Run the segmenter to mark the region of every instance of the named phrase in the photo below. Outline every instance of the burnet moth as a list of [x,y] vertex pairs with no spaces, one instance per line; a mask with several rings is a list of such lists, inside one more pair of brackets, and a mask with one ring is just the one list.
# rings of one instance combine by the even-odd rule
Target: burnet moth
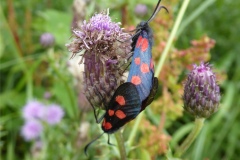
[[[98,119],[96,119],[97,123],[100,123],[103,118],[102,127],[103,133],[112,134],[128,122],[135,118],[140,112],[141,108],[141,103],[139,94],[135,85],[130,82],[127,82],[120,85],[115,92],[110,101],[105,107],[106,107],[106,111],[104,115]],[[87,150],[89,146],[90,145],[96,140],[102,136],[104,134],[101,134],[101,135],[87,145],[86,146],[84,150],[86,155],[87,155]],[[108,139],[108,144],[110,144],[109,140],[109,136]],[[97,117],[95,114],[95,118]]]
[[141,111],[145,109],[153,100],[158,88],[158,80],[154,75],[154,66],[152,56],[153,34],[152,30],[149,25],[149,21],[150,23],[162,7],[163,8],[167,11],[168,11],[164,6],[160,6],[160,4],[161,0],[159,0],[155,9],[152,15],[149,19],[148,21],[144,22],[145,21],[140,22],[136,28],[136,32],[134,37],[133,38],[132,47],[133,53],[132,62],[130,67],[129,74],[127,81],[133,83],[136,87],[140,96],[140,99],[142,103],[141,110]]
[[[129,74],[127,82],[120,85],[115,92],[108,104],[105,104],[106,111],[104,115],[98,119],[97,118],[96,113],[94,107],[93,107],[96,120],[97,123],[99,123],[103,120],[101,128],[104,132],[91,142],[84,148],[85,153],[87,156],[87,150],[90,145],[96,140],[101,137],[104,133],[111,134],[115,132],[120,128],[133,119],[152,102],[157,91],[158,85],[158,79],[154,75],[154,67],[152,57],[153,34],[151,29],[148,24],[154,18],[161,8],[163,8],[167,10],[164,6],[160,6],[160,0],[159,0],[155,9],[152,15],[148,21],[142,22],[137,26],[135,35],[133,36],[132,49],[133,53],[132,62],[130,67]],[[108,137],[108,143],[110,143]]]

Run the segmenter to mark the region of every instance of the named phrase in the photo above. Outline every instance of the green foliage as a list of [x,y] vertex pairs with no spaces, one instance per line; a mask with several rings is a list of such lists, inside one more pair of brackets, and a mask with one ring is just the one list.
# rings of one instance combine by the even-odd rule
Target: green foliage
[[[220,110],[211,118],[207,121],[202,131],[194,145],[186,155],[186,157],[192,157],[189,159],[202,159],[206,158],[215,159],[235,159],[240,151],[238,144],[232,142],[233,139],[237,138],[236,134],[239,134],[240,132],[236,130],[234,126],[240,122],[239,115],[239,108],[240,104],[236,97],[240,96],[239,92],[240,88],[238,84],[240,79],[239,72],[240,70],[239,65],[236,61],[240,61],[240,57],[238,53],[240,49],[237,43],[240,40],[238,35],[240,34],[239,28],[240,22],[238,17],[239,13],[235,8],[240,5],[239,1],[227,0],[220,0],[216,1],[212,0],[212,3],[209,1],[197,1],[191,4],[186,14],[186,18],[183,24],[190,19],[191,19],[188,24],[183,30],[179,37],[178,43],[176,45],[180,47],[186,47],[189,40],[197,37],[204,33],[208,35],[216,41],[216,45],[211,52],[211,63],[213,63],[215,67],[219,69],[217,72],[223,71],[227,73],[227,78],[225,82],[221,83],[222,91],[222,102],[220,106]],[[194,14],[196,13],[201,6],[205,6],[201,13]],[[210,5],[201,5],[205,3],[211,3]],[[195,17],[191,16],[195,14]]]
[[52,9],[48,9],[43,12],[39,11],[38,13],[38,17],[35,18],[33,23],[32,26],[34,29],[35,30],[41,33],[44,32],[48,32],[53,34],[56,40],[56,44],[57,44],[60,46],[64,46],[64,43],[65,45],[67,39],[69,39],[70,33],[71,18],[71,14],[70,12],[68,13],[59,11]]
[[[87,143],[102,132],[96,123],[91,109],[87,103],[82,103],[83,99],[78,98],[82,88],[78,86],[81,82],[76,75],[69,72],[69,54],[66,50],[65,45],[71,36],[71,25],[73,17],[72,6],[72,1],[16,1],[9,0],[1,2],[0,15],[0,62],[0,159],[94,159],[119,159],[119,152],[116,146],[108,146],[106,134],[89,148],[89,157],[85,157],[83,149]],[[206,159],[216,160],[221,159],[238,159],[240,151],[239,137],[240,132],[238,128],[240,121],[240,91],[240,60],[239,47],[240,23],[239,14],[240,1],[228,0],[213,0],[205,1],[198,0],[191,1],[180,27],[169,57],[164,65],[165,69],[159,76],[161,86],[157,97],[152,106],[147,108],[145,113],[141,115],[141,120],[127,124],[124,128],[123,134],[129,158],[136,159],[173,159],[174,152],[193,127],[193,119],[188,114],[182,113],[181,103],[182,83],[189,63],[198,63],[196,53],[183,57],[178,57],[179,51],[196,51],[195,47],[189,44],[193,39],[202,44],[204,40],[203,35],[207,35],[216,41],[216,45],[211,51],[211,57],[210,62],[214,64],[221,88],[222,99],[219,111],[211,117],[205,121],[203,129],[194,143],[184,155],[184,159],[193,159],[197,160]],[[45,124],[42,138],[43,144],[41,150],[34,150],[35,141],[25,142],[20,133],[23,124],[22,109],[26,102],[32,99],[36,99],[47,104],[54,103],[60,104],[65,112],[64,119],[57,125],[52,127]],[[139,1],[101,0],[87,2],[85,14],[87,20],[95,13],[110,8],[110,15],[114,21],[122,21],[124,27],[128,29],[143,20],[147,20],[151,13],[156,1],[143,0]],[[161,12],[151,24],[154,30],[155,45],[153,49],[155,60],[161,56],[162,48],[162,42],[166,42],[175,19],[178,15],[181,2],[172,1],[161,1],[170,11],[169,15]],[[53,34],[55,38],[55,45],[51,48],[43,48],[39,41],[41,34],[46,32]],[[137,3],[146,4],[149,9],[148,14],[143,18],[137,17],[134,13],[134,9]],[[51,92],[51,98],[43,98],[46,92]],[[116,140],[111,135],[111,142],[116,144]],[[80,68],[76,73],[81,76]],[[138,128],[136,123],[140,124]]]

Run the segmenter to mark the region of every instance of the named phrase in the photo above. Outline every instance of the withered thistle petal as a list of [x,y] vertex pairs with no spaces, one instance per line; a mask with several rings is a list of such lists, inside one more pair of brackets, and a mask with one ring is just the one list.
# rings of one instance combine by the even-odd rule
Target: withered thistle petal
[[216,79],[215,75],[212,71],[211,66],[208,64],[201,63],[199,66],[195,65],[194,64],[193,69],[188,76],[187,80],[184,87],[184,93],[183,97],[184,105],[184,109],[188,112],[194,116],[198,118],[206,118],[218,110],[220,98],[220,90],[218,84],[216,83]]
[[113,94],[116,89],[123,81],[123,72],[125,68],[123,67],[126,63],[131,55],[131,35],[124,32],[119,23],[112,22],[110,16],[109,18],[108,13],[99,13],[101,14],[96,14],[88,21],[90,22],[84,21],[83,22],[79,29],[73,30],[73,34],[74,38],[72,42],[66,45],[69,51],[73,53],[73,57],[79,52],[83,51],[82,57],[84,62],[84,89],[85,94],[89,101],[96,107],[104,108],[103,106],[103,102],[108,103]]

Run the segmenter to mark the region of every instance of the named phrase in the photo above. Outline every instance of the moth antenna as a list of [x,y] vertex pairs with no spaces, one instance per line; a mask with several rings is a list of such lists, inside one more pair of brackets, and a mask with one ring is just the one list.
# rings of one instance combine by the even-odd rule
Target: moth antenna
[[163,8],[168,12],[168,9],[164,6],[160,6],[160,4],[161,0],[159,0],[155,8],[153,13],[149,19],[146,23],[148,23],[152,21],[155,17],[158,12]]
[[101,137],[104,133],[104,132],[101,134],[89,143],[85,146],[84,151],[85,155],[88,156],[87,153],[88,147],[94,142]]

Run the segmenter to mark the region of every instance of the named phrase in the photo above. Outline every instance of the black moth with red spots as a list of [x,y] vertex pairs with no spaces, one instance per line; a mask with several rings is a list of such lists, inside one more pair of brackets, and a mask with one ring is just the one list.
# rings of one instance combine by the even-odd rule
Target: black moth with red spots
[[106,133],[112,133],[116,131],[125,124],[133,119],[140,113],[141,107],[141,103],[139,95],[135,85],[129,82],[126,82],[118,87],[111,100],[109,104],[102,123],[102,130]]
[[[160,0],[159,0],[155,9],[150,19],[146,22],[141,22],[137,27],[135,36],[133,36],[132,49],[133,52],[132,63],[129,71],[128,82],[124,83],[118,87],[110,101],[109,104],[105,105],[106,111],[104,115],[98,120],[94,106],[93,106],[95,118],[97,123],[99,123],[103,120],[102,125],[102,129],[104,133],[111,134],[115,132],[120,128],[133,119],[152,102],[157,92],[158,86],[158,79],[154,75],[154,68],[152,56],[153,32],[148,24],[155,16],[162,7],[167,10],[164,6],[160,6]],[[89,146],[89,145],[99,138],[102,134],[91,142],[85,147],[85,155]],[[110,143],[108,138],[109,145]]]
[[152,15],[149,19],[149,20],[145,22],[143,21],[139,24],[138,25],[136,29],[136,33],[132,40],[132,49],[133,53],[132,62],[130,67],[129,74],[127,81],[133,83],[136,87],[138,91],[142,104],[141,107],[141,111],[145,109],[153,100],[155,95],[156,95],[158,87],[158,80],[154,75],[154,66],[152,56],[153,34],[152,30],[149,25],[149,22],[151,22],[161,8],[163,8],[167,10],[164,6],[160,6],[160,0],[159,0],[155,9]]
[[[95,110],[94,112],[97,124],[98,122],[99,124],[103,118],[102,126],[102,130],[105,132],[103,133],[111,134],[117,131],[117,130],[128,122],[132,120],[140,113],[141,109],[142,102],[141,102],[139,94],[135,85],[130,82],[126,82],[119,86],[112,97],[109,103],[106,107],[106,111],[104,115],[99,119],[97,119],[97,116]],[[102,133],[101,135],[87,145],[86,146],[84,150],[85,150],[85,154],[87,155],[87,150],[90,145],[96,140],[101,137]],[[108,143],[110,144],[109,140],[108,138]]]

